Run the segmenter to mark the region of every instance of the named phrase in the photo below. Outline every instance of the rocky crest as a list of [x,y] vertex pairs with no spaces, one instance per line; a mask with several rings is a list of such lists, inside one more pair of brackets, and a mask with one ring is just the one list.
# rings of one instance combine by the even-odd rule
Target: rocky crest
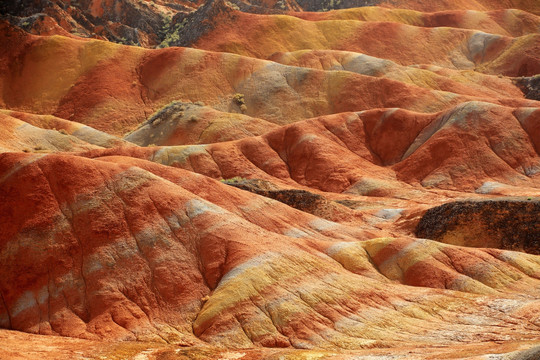
[[171,3],[165,4],[143,1],[119,0],[98,2],[93,0],[64,1],[60,0],[18,0],[3,3],[0,7],[0,14],[11,23],[20,27],[29,32],[36,34],[56,34],[101,39],[131,45],[154,47],[162,41],[163,33],[167,29],[169,18],[180,11],[189,11],[193,9],[180,4]]

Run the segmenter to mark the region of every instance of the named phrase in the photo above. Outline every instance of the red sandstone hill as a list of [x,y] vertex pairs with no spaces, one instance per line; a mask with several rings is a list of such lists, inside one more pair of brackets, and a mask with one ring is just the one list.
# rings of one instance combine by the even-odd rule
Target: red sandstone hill
[[[503,314],[489,305],[496,299],[507,307],[539,282],[536,256],[491,249],[466,249],[405,237],[373,239],[379,234],[330,222],[186,171],[120,157],[93,160],[67,155],[4,154],[1,158],[2,202],[2,260],[5,272],[1,282],[3,327],[30,332],[97,339],[140,340],[195,345],[202,341],[234,347],[260,346],[342,348],[370,347],[492,341],[518,335],[520,340],[535,340],[538,300],[531,292],[519,307]],[[434,329],[456,336],[454,341],[439,337]],[[415,332],[415,326],[423,327],[422,333]]]
[[0,249],[0,359],[91,359],[537,359],[540,334],[540,99],[538,95],[540,9],[537,1],[310,1],[59,1],[16,1],[0,6]]

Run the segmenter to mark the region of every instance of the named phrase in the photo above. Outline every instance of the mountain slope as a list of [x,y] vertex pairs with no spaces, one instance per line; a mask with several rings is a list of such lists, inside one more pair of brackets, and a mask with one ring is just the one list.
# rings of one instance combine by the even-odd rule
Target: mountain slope
[[[532,340],[537,337],[538,298],[531,294],[524,298],[523,290],[540,287],[537,256],[491,249],[466,249],[425,240],[402,238],[366,239],[367,232],[330,222],[185,171],[122,158],[93,160],[64,155],[33,155],[5,154],[1,155],[2,205],[2,262],[8,270],[2,280],[2,326],[29,332],[100,339],[164,341],[193,346],[201,341],[237,348],[253,346],[342,349],[378,346],[392,347],[413,344],[469,343],[507,339]],[[283,235],[283,230],[263,228],[269,219],[285,219],[304,235]],[[253,219],[250,209],[256,207],[267,216]],[[495,297],[499,306],[511,306],[504,313],[492,307]],[[512,307],[517,295],[521,306]],[[100,176],[87,177],[89,171]]]
[[346,0],[337,1],[283,0],[143,1],[123,0],[35,1],[19,0],[0,4],[0,338],[4,357],[15,359],[246,359],[442,359],[497,360],[535,359],[539,355],[540,319],[540,252],[536,238],[540,225],[540,56],[540,11],[537,0],[492,1]]

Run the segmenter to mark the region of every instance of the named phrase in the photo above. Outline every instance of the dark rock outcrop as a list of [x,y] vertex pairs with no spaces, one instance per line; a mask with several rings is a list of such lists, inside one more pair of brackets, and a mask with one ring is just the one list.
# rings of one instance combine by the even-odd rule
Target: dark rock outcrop
[[308,191],[295,189],[281,189],[267,181],[258,179],[238,179],[235,178],[231,179],[223,180],[223,182],[231,186],[273,199],[281,202],[299,210],[310,213],[314,213],[316,209],[322,205],[327,205],[328,201],[322,196]]
[[[45,17],[50,30],[52,24],[61,31],[55,31],[63,35],[62,31],[83,37],[93,37],[120,43],[150,47],[154,47],[162,41],[163,27],[168,23],[168,18],[161,8],[150,2],[137,2],[129,0],[115,0],[109,3],[103,3],[98,7],[94,6],[91,0],[80,0],[69,3],[58,0],[19,0],[11,2],[3,2],[0,6],[0,15],[12,24],[18,26],[31,33],[38,34],[44,34],[43,22]],[[176,5],[168,9],[174,14],[180,11]],[[183,11],[192,11],[187,8]]]
[[540,100],[540,75],[535,75],[537,76],[525,77],[517,78],[514,80],[516,84],[523,92],[526,98],[534,100]]
[[167,32],[165,33],[164,40],[161,45],[162,47],[173,46],[182,46],[187,47],[192,45],[203,35],[213,29],[216,23],[228,17],[234,19],[234,10],[238,7],[229,2],[222,0],[211,0],[206,2],[194,12],[188,13],[177,13],[172,19],[171,24]]
[[339,219],[343,220],[352,216],[352,211],[345,206],[334,201],[329,200],[323,196],[305,190],[295,189],[283,189],[268,181],[256,179],[233,178],[222,180],[222,182],[234,187],[276,200],[293,208],[333,221]]
[[540,254],[540,200],[494,200],[492,201],[462,201],[445,204],[428,210],[420,221],[416,229],[416,236],[456,245],[476,247],[491,247],[503,249],[523,251],[534,254]]

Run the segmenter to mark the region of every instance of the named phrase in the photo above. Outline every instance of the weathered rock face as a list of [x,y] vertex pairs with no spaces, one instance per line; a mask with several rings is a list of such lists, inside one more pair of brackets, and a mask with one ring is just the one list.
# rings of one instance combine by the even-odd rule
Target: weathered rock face
[[5,2],[0,7],[0,13],[12,23],[34,34],[56,34],[98,38],[121,43],[149,47],[154,47],[161,42],[171,17],[179,11],[189,11],[193,8],[185,7],[179,2],[156,2],[124,0],[101,1],[95,0],[62,1],[58,0],[18,0]]
[[532,200],[500,200],[461,202],[450,203],[428,210],[419,223],[415,233],[419,237],[431,239],[446,243],[464,246],[496,248],[523,251],[534,254],[540,254],[540,201]]
[[223,0],[211,0],[203,3],[204,4],[195,11],[190,13],[180,13],[176,14],[172,21],[170,28],[165,36],[165,40],[163,45],[170,46],[190,46],[196,42],[203,35],[215,29],[217,24],[225,19],[235,18],[235,10],[232,4]]

